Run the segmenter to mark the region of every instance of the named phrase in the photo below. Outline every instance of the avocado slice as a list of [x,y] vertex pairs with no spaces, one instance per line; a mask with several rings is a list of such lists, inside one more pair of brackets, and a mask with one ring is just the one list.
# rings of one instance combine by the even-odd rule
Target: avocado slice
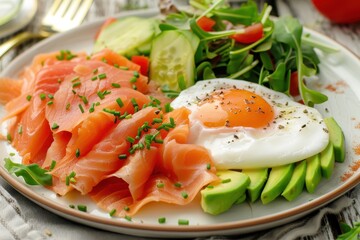
[[307,165],[305,181],[306,188],[309,193],[313,193],[315,190],[320,181],[322,176],[321,174],[320,155],[321,154],[317,154],[313,156],[306,159],[307,163]]
[[298,163],[297,163],[295,167],[294,171],[289,183],[288,184],[282,194],[282,196],[286,198],[288,201],[292,201],[300,195],[304,188],[305,183],[306,167],[307,166],[306,161],[302,161]]
[[292,164],[282,165],[284,166],[273,167],[270,172],[268,180],[261,194],[261,199],[264,205],[272,201],[282,193],[288,184],[290,180],[293,173],[295,164],[293,162]]
[[248,176],[241,172],[234,171],[228,170],[218,171],[217,174],[221,180],[210,184],[211,188],[209,186],[202,190],[201,191],[201,206],[204,211],[213,215],[217,215],[226,211],[235,203],[245,194],[246,189],[250,183],[250,180]]
[[268,178],[268,168],[261,168],[257,169],[245,169],[241,171],[248,176],[249,176],[250,180],[250,184],[247,189],[247,193],[249,197],[251,202],[255,202],[260,196],[262,190]]
[[330,141],[328,145],[320,154],[320,161],[322,176],[328,179],[330,178],[333,172],[335,163],[335,157],[333,145]]
[[330,142],[333,144],[335,156],[335,161],[338,162],[344,162],[345,158],[345,138],[341,128],[332,116],[327,118],[324,118],[324,121],[327,127],[329,132]]
[[244,194],[240,196],[240,197],[235,203],[235,204],[239,204],[243,203],[246,199],[246,195],[244,192]]

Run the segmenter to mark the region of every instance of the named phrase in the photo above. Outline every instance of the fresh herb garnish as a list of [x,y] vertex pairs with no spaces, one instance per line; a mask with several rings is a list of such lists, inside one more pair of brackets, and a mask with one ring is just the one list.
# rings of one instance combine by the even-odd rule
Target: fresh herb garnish
[[22,176],[24,180],[27,184],[32,185],[36,185],[51,186],[52,184],[52,175],[48,173],[48,171],[44,169],[41,168],[38,164],[34,164],[26,165],[15,163],[9,158],[4,159],[5,163],[5,167],[10,174],[14,174],[18,177]]

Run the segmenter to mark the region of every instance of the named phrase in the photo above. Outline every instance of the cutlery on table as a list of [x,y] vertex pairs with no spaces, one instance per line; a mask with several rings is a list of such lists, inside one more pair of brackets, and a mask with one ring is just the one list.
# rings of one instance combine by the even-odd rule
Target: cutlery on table
[[25,31],[13,37],[7,41],[0,45],[0,58],[2,58],[8,51],[22,43],[31,39],[39,38],[41,39],[46,38],[57,32],[63,32],[70,29],[80,25],[84,19],[90,8],[94,0],[54,0],[54,1],[48,12],[43,19],[41,24],[40,31],[36,32]]

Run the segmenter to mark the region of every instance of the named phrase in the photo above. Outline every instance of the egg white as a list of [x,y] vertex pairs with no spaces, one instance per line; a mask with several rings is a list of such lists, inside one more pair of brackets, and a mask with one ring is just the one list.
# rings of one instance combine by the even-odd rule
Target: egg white
[[[286,95],[272,90],[257,84],[239,80],[223,79],[213,79],[215,80],[199,81],[193,86],[181,92],[180,95],[170,104],[174,108],[186,107],[192,111],[189,116],[190,124],[190,135],[187,142],[203,146],[208,149],[213,158],[215,164],[218,169],[240,169],[270,167],[278,166],[295,162],[305,159],[322,151],[327,145],[329,141],[329,135],[326,126],[320,113],[315,109],[296,102]],[[225,127],[210,128],[203,125],[196,117],[196,112],[199,107],[197,103],[213,91],[234,88],[240,89],[244,89],[263,97],[273,108],[275,119],[270,125],[264,128],[238,127]]]

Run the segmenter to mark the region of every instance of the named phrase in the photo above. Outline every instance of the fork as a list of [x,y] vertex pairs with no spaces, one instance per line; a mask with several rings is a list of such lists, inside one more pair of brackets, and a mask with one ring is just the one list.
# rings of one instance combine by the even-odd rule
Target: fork
[[94,0],[54,0],[54,1],[48,12],[42,21],[40,29],[38,32],[34,32],[26,31],[21,33],[17,35],[0,45],[0,58],[2,58],[8,51],[22,43],[31,39],[41,39],[46,38],[58,32],[63,32],[70,29],[75,27],[81,24],[89,10]]

